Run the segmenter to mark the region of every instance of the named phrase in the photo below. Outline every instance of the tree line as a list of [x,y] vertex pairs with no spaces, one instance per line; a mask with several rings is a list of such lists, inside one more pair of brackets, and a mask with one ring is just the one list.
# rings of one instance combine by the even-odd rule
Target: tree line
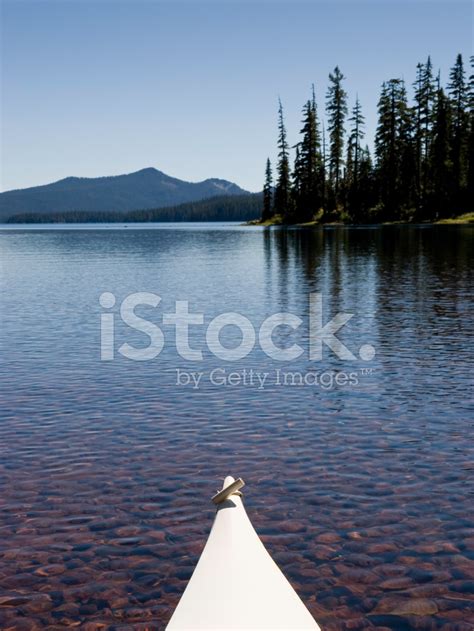
[[360,223],[391,221],[427,221],[450,217],[472,210],[474,195],[474,88],[473,57],[471,57],[471,75],[467,80],[462,55],[458,53],[446,87],[441,86],[439,71],[435,77],[431,60],[417,64],[412,103],[409,103],[405,82],[400,77],[383,82],[377,107],[378,115],[373,157],[365,141],[365,121],[361,103],[357,97],[349,113],[347,92],[344,88],[344,76],[338,66],[329,75],[329,85],[326,95],[327,130],[321,125],[314,88],[303,108],[300,139],[292,148],[294,152],[294,165],[290,167],[290,150],[281,99],[278,110],[278,153],[274,182],[271,162],[267,160],[263,193],[262,221],[279,221],[286,223],[341,221]]
[[74,211],[39,213],[23,213],[8,218],[7,223],[123,223],[148,222],[182,222],[205,221],[243,221],[255,220],[261,212],[262,198],[261,192],[256,194],[230,195],[223,195],[192,202],[188,202],[175,206],[131,211],[127,212],[101,211]]

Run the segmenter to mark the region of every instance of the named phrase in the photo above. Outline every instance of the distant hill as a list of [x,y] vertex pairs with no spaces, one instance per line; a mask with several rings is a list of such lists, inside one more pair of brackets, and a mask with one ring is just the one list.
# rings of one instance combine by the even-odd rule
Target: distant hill
[[262,193],[247,194],[240,195],[228,195],[218,196],[192,202],[188,202],[175,206],[126,212],[69,211],[56,213],[26,213],[11,216],[6,223],[99,223],[103,222],[122,223],[149,222],[216,221],[246,221],[259,218],[261,214],[262,200]]
[[87,178],[69,177],[50,184],[0,193],[0,222],[5,222],[14,215],[29,214],[41,215],[74,211],[85,211],[89,213],[124,212],[139,209],[152,209],[175,206],[187,202],[192,202],[216,196],[244,195],[249,193],[232,182],[215,178],[196,183],[188,182],[171,177],[153,168],[147,168],[136,172],[124,175],[95,178]]

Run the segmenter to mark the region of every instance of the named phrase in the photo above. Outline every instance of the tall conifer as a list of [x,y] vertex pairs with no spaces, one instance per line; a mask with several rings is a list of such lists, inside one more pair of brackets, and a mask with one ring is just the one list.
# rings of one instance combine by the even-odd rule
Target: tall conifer
[[345,126],[345,119],[348,111],[347,106],[347,95],[342,84],[344,76],[337,65],[333,73],[328,74],[330,83],[327,93],[326,109],[327,109],[329,137],[330,138],[329,159],[329,166],[330,178],[334,193],[335,203],[337,204],[339,200],[339,191],[342,172]]
[[463,190],[467,183],[467,126],[468,121],[466,113],[467,99],[467,88],[465,80],[465,74],[462,55],[458,54],[454,65],[450,72],[450,82],[448,85],[448,93],[450,98],[452,123],[451,126],[451,156],[453,167],[453,189],[452,196],[454,205],[456,206],[455,210],[460,210]]
[[262,218],[264,222],[270,219],[273,213],[273,183],[271,163],[269,157],[267,160],[265,172],[265,181],[263,191],[263,207]]
[[281,100],[279,100],[278,123],[278,153],[277,178],[275,190],[274,207],[275,213],[280,215],[286,220],[290,220],[292,213],[290,195],[290,178],[289,155],[289,149],[282,105]]

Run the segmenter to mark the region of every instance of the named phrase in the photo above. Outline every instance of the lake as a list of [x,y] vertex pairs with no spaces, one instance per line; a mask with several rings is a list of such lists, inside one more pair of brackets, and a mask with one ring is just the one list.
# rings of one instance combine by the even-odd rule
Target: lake
[[[324,631],[370,629],[466,631],[473,628],[474,559],[473,302],[473,226],[328,227],[310,230],[265,229],[228,224],[161,224],[120,226],[10,226],[0,232],[2,259],[2,397],[0,455],[0,628],[9,629],[61,628],[80,625],[84,629],[163,629],[176,605],[204,545],[214,514],[210,498],[228,474],[244,477],[246,508],[260,536]],[[162,350],[146,361],[127,358],[127,348],[145,349],[151,338],[126,324],[119,315],[124,299],[140,291],[160,297],[157,306],[138,304],[135,310],[163,340]],[[175,326],[162,317],[175,312],[177,300],[203,319],[189,327],[188,351],[177,350]],[[324,341],[311,332],[310,295],[317,298],[323,327],[339,313],[352,316]],[[285,350],[283,361],[267,354],[269,338],[259,337],[264,321],[282,311],[299,319],[273,329],[273,348]],[[216,317],[228,312],[240,314],[241,327],[225,326],[215,341]],[[248,340],[246,355],[234,361],[218,356]],[[353,358],[342,358],[331,348],[336,338]],[[190,359],[190,349],[201,353],[202,359]]]

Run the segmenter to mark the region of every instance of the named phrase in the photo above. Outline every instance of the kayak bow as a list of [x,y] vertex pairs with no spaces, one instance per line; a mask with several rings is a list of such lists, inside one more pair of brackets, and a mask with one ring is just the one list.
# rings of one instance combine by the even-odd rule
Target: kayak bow
[[165,631],[239,630],[244,631],[307,631],[320,629],[288,581],[268,553],[251,524],[242,502],[240,490],[244,483],[229,476],[225,479],[223,489],[212,499],[217,505],[217,513],[208,540],[188,585]]

